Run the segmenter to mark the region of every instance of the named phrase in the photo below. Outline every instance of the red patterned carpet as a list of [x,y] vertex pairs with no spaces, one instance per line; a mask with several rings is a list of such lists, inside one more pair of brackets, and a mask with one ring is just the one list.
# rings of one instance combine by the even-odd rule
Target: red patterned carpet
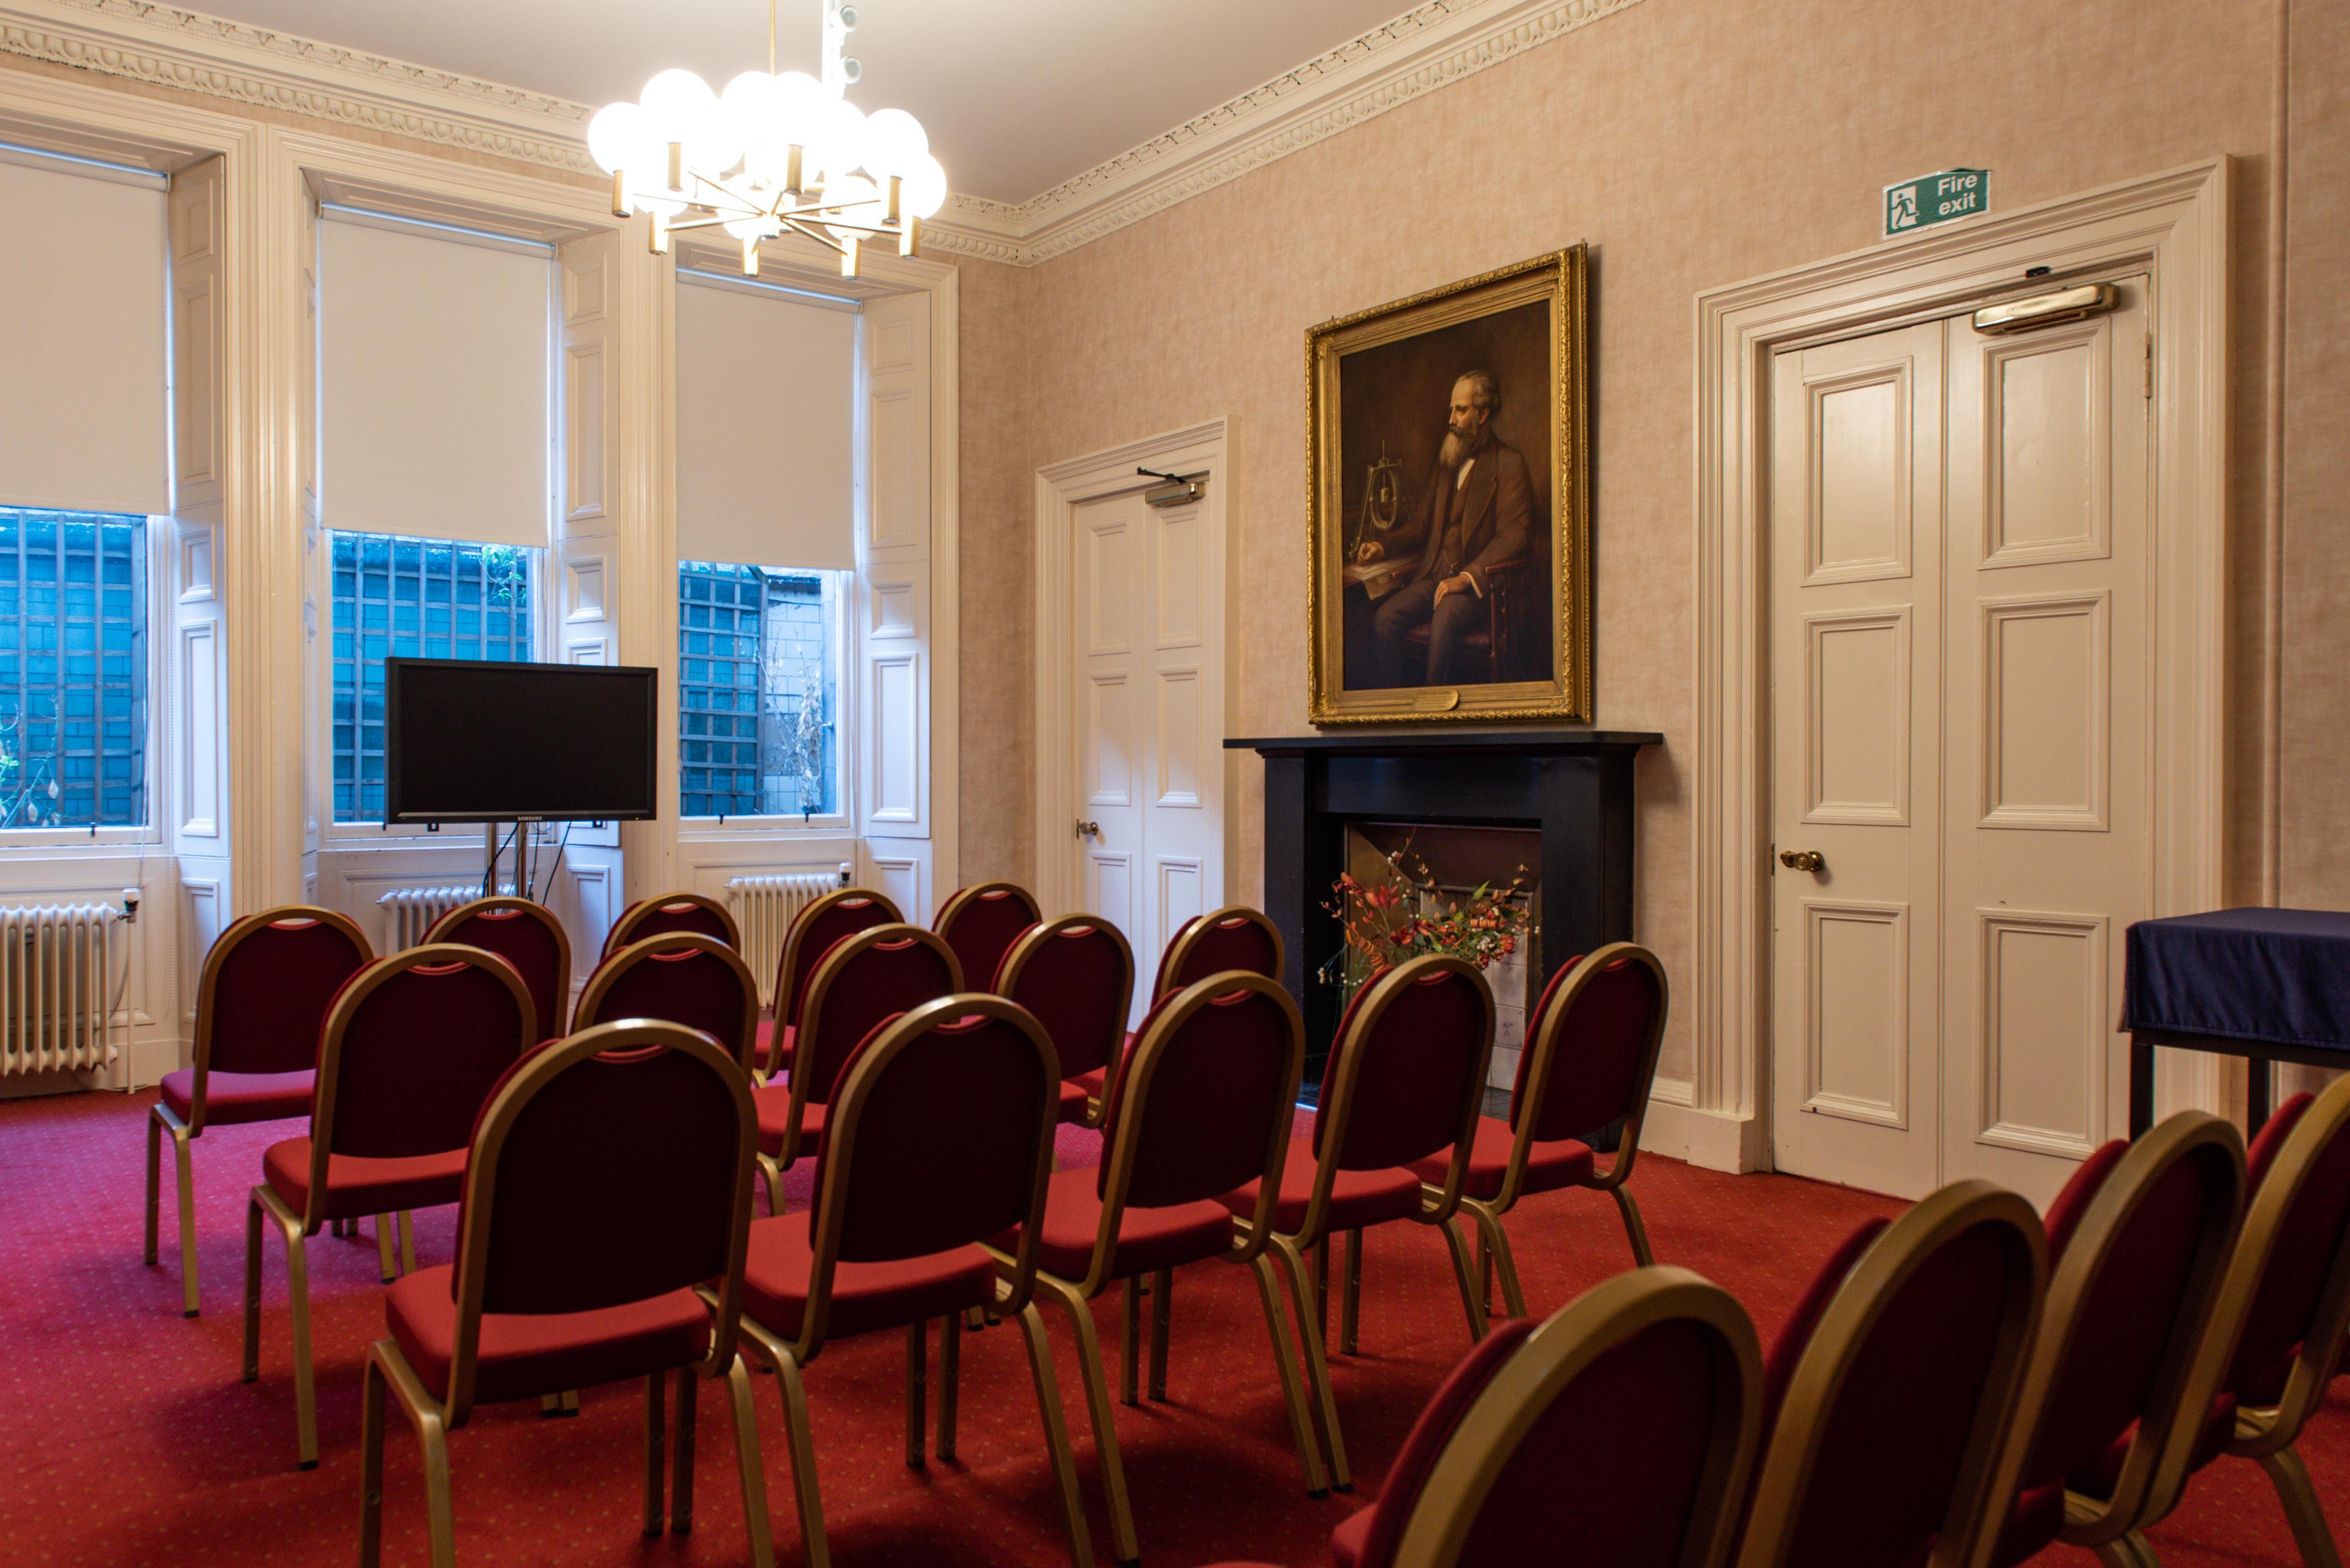
[[[383,1333],[373,1238],[312,1242],[323,1462],[315,1473],[296,1471],[282,1251],[267,1241],[263,1381],[238,1381],[243,1205],[265,1145],[287,1127],[216,1129],[196,1146],[203,1316],[182,1319],[166,1171],[164,1266],[138,1262],[142,1116],[150,1096],[81,1096],[0,1105],[0,1559],[13,1564],[331,1563],[352,1559],[358,1522],[358,1390],[365,1345]],[[1000,1327],[966,1339],[960,1458],[911,1470],[902,1459],[903,1339],[894,1334],[828,1347],[807,1374],[834,1553],[846,1564],[1048,1563],[1067,1561],[1017,1334]],[[1179,1273],[1169,1403],[1120,1412],[1120,1428],[1146,1559],[1170,1568],[1244,1555],[1307,1566],[1326,1562],[1326,1534],[1357,1502],[1303,1494],[1252,1283],[1238,1270],[1212,1263]],[[452,1439],[460,1558],[469,1564],[735,1564],[745,1553],[723,1395],[703,1391],[694,1533],[650,1541],[640,1535],[639,1396],[633,1387],[588,1391],[578,1419],[544,1421],[533,1408],[487,1408]],[[1896,1210],[1889,1200],[1783,1177],[1732,1178],[1649,1158],[1635,1179],[1659,1258],[1700,1270],[1742,1297],[1768,1337],[1820,1258],[1858,1217]],[[1372,1236],[1367,1254],[1363,1356],[1339,1359],[1334,1376],[1361,1496],[1368,1496],[1419,1406],[1466,1344],[1440,1241],[1418,1231]],[[2298,1562],[2268,1485],[2249,1462],[2222,1459],[2154,1539],[2171,1568]],[[1629,1262],[1611,1204],[1573,1193],[1532,1199],[1512,1221],[1529,1301],[1544,1313]],[[387,1462],[387,1562],[425,1561],[417,1446],[394,1415]],[[2314,1423],[2303,1448],[2333,1519],[2350,1520],[2350,1404],[2337,1398]],[[765,1377],[755,1379],[779,1558],[800,1562],[777,1398]],[[1055,1347],[1098,1553],[1108,1562],[1107,1536],[1066,1324],[1055,1323]],[[454,1210],[419,1216],[421,1260],[449,1258]],[[1093,1159],[1092,1135],[1065,1137],[1064,1164]],[[1104,1300],[1097,1322],[1114,1345],[1116,1308]],[[2042,1561],[2086,1564],[2090,1556],[2059,1549]]]

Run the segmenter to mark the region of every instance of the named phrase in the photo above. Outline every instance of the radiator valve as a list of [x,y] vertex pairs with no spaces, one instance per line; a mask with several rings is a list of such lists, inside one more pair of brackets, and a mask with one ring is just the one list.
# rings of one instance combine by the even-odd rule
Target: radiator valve
[[127,922],[135,923],[140,898],[140,889],[134,886],[121,889],[121,918]]

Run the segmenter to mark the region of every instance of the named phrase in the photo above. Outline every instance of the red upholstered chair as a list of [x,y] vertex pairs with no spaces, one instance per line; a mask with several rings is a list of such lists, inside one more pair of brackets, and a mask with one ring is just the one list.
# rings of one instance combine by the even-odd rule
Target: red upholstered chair
[[[2299,1095],[2277,1109],[2254,1140],[2249,1156],[2251,1199],[2190,1381],[2189,1408],[2207,1412],[2202,1422],[2178,1422],[2145,1515],[2147,1524],[2165,1517],[2194,1474],[2223,1454],[2257,1461],[2275,1490],[2305,1563],[2332,1565],[2339,1561],[2332,1532],[2295,1443],[2338,1368],[2350,1316],[2350,1077],[2344,1077],[2315,1096]],[[2133,1534],[2127,1544],[2153,1561],[2142,1539]]]
[[789,928],[780,954],[770,1002],[773,1018],[760,1025],[759,1059],[763,1071],[772,1075],[789,1067],[800,999],[819,959],[838,940],[878,925],[903,923],[898,907],[883,894],[864,888],[843,888],[818,898],[803,908]]
[[374,957],[369,942],[352,920],[329,909],[296,905],[265,910],[236,920],[215,940],[205,959],[199,983],[192,1067],[165,1075],[147,1124],[143,1259],[151,1267],[158,1262],[161,1135],[169,1131],[175,1158],[184,1316],[196,1317],[199,1308],[191,1144],[208,1126],[264,1121],[305,1116],[309,1110],[321,1026],[337,991]]
[[[1130,1292],[1145,1273],[1154,1278],[1154,1301],[1164,1308],[1177,1266],[1218,1259],[1253,1270],[1309,1493],[1325,1496],[1328,1484],[1281,1318],[1267,1247],[1304,1055],[1303,1026],[1295,1003],[1274,980],[1231,971],[1191,986],[1154,1011],[1117,1082],[1100,1164],[1053,1174],[1036,1247],[1036,1289],[1066,1308],[1075,1333],[1118,1561],[1139,1557],[1100,1348],[1088,1303],[1122,1279]],[[1259,1194],[1244,1236],[1222,1200],[1222,1195],[1252,1182]],[[1152,1343],[1152,1395],[1164,1398],[1167,1346],[1163,1310]],[[1024,1233],[1010,1232],[993,1242],[1002,1269],[1014,1269]]]
[[910,925],[873,926],[832,944],[812,973],[805,992],[787,1083],[768,1083],[754,1091],[760,1130],[760,1163],[767,1183],[770,1213],[782,1213],[781,1176],[824,1130],[836,1084],[851,1054],[879,1023],[924,1002],[962,990],[963,978],[953,954],[941,937]]
[[1888,1225],[1866,1225],[1832,1258],[1775,1344],[1764,1371],[1767,1432],[1738,1562],[1742,1568],[1836,1563],[1837,1568],[1961,1568],[2005,1519],[1995,1474],[2039,1315],[2047,1269],[2042,1221],[2022,1198],[1981,1180],[1967,1180],[1939,1189]]
[[577,1029],[635,1017],[682,1024],[712,1036],[740,1065],[747,1077],[754,1075],[758,1002],[756,979],[735,950],[699,933],[673,932],[644,939],[616,952],[591,977],[579,1000]]
[[[815,1205],[809,1212],[758,1220],[752,1228],[742,1328],[743,1338],[778,1376],[805,1549],[810,1568],[829,1563],[802,1372],[831,1340],[900,1329],[909,1336],[909,1463],[921,1463],[929,1319],[943,1320],[938,1453],[952,1459],[962,1314],[980,1306],[1020,1323],[1059,1488],[1065,1524],[1077,1562],[1091,1563],[1090,1545],[1043,1323],[1030,1298],[1052,1153],[1059,1075],[1049,1038],[1032,1016],[998,997],[966,992],[928,1002],[868,1033],[842,1072],[818,1154]],[[1021,1245],[1005,1269],[979,1243],[1020,1226]]]
[[979,884],[956,891],[941,904],[931,929],[947,940],[973,987],[986,986],[998,971],[1003,958],[1023,933],[1043,921],[1042,910],[1031,893],[1013,883],[998,881]]
[[273,1144],[263,1155],[263,1182],[251,1189],[246,1227],[243,1378],[253,1383],[259,1376],[259,1306],[264,1217],[276,1223],[286,1246],[300,1468],[315,1468],[317,1457],[305,1241],[330,1221],[400,1212],[407,1265],[415,1266],[403,1217],[409,1210],[458,1201],[474,1118],[501,1076],[537,1041],[534,1007],[522,980],[504,960],[484,950],[451,943],[414,947],[369,965],[340,992],[322,1030],[309,1136]]
[[1191,919],[1179,928],[1163,950],[1151,993],[1153,1002],[1213,973],[1236,970],[1281,979],[1284,963],[1284,945],[1278,930],[1267,916],[1250,907],[1234,905]]
[[1107,1081],[1121,1057],[1134,978],[1133,954],[1122,934],[1107,920],[1080,913],[1028,929],[1003,956],[990,989],[1023,1005],[1044,1023],[1055,1044],[1063,1073],[1060,1119],[1098,1127],[1108,1098]]
[[532,998],[542,1038],[556,1038],[568,1032],[567,1016],[572,959],[566,929],[552,911],[542,904],[515,897],[501,896],[476,899],[450,911],[434,923],[422,939],[425,943],[454,942],[484,949],[506,960],[521,976]]
[[[2048,1210],[2046,1225],[2054,1269],[2043,1323],[2033,1346],[2000,1486],[2010,1511],[1991,1561],[2001,1568],[2022,1563],[2059,1539],[2092,1550],[2114,1542],[2140,1523],[2158,1461],[2182,1418],[2189,1373],[2242,1212],[2245,1170],[2242,1141],[2231,1125],[2200,1113],[2180,1113],[2131,1144],[2116,1140],[2085,1160]],[[2071,1488],[2071,1479],[2097,1477],[2113,1466],[2095,1496]]]
[[[1426,954],[1371,980],[1355,998],[1329,1057],[1312,1130],[1288,1143],[1273,1220],[1272,1250],[1286,1273],[1303,1337],[1305,1368],[1318,1405],[1334,1486],[1343,1490],[1351,1485],[1322,1342],[1319,1303],[1307,1301],[1304,1251],[1323,1245],[1333,1232],[1349,1233],[1349,1274],[1359,1274],[1360,1231],[1390,1221],[1409,1220],[1433,1227],[1446,1241],[1473,1342],[1486,1328],[1461,1239],[1451,1222],[1457,1210],[1492,1044],[1492,996],[1479,971],[1455,957]],[[1444,1182],[1425,1190],[1413,1165],[1449,1147],[1453,1156]],[[1259,1199],[1257,1182],[1223,1199],[1234,1215],[1253,1222]]]
[[1444,1381],[1405,1440],[1375,1500],[1333,1532],[1331,1557],[1342,1568],[1447,1568],[1570,1561],[1621,1568],[1721,1568],[1731,1555],[1760,1430],[1761,1368],[1754,1331],[1742,1308],[1722,1290],[1683,1270],[1648,1268],[1617,1276],[1592,1289],[1539,1327],[1521,1319],[1497,1324]]
[[675,1024],[637,1021],[591,1027],[526,1056],[495,1091],[472,1136],[460,1215],[457,1262],[407,1276],[386,1297],[389,1336],[370,1347],[363,1393],[361,1563],[372,1568],[380,1555],[386,1391],[421,1439],[433,1568],[452,1568],[455,1552],[446,1435],[466,1424],[478,1405],[525,1401],[592,1386],[641,1379],[646,1396],[645,1534],[662,1532],[663,1376],[676,1373],[675,1438],[668,1522],[680,1534],[691,1530],[698,1381],[724,1376],[728,1386],[753,1564],[768,1568],[774,1560],[750,1384],[734,1345],[752,1199],[755,1127],[747,1078],[715,1042]]
[[721,901],[689,890],[658,895],[629,906],[608,929],[599,954],[599,963],[629,944],[650,936],[674,931],[689,931],[709,936],[740,950],[740,929],[731,911]]
[[[1524,1196],[1574,1186],[1607,1192],[1617,1204],[1637,1264],[1654,1262],[1637,1204],[1625,1185],[1634,1166],[1669,1004],[1668,984],[1660,962],[1647,949],[1627,942],[1608,945],[1555,975],[1538,1003],[1519,1063],[1508,1120],[1480,1116],[1462,1199],[1500,1278],[1507,1312],[1522,1317],[1527,1311],[1502,1218]],[[1582,1137],[1620,1117],[1624,1125],[1614,1162],[1607,1172],[1596,1173],[1594,1152]],[[1440,1154],[1417,1167],[1424,1183],[1440,1183],[1450,1157]]]

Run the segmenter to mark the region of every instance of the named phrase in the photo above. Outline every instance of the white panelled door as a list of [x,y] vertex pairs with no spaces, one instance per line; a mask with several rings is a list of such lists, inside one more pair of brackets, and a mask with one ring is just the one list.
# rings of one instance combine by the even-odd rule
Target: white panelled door
[[1996,1179],[2044,1204],[2081,1158],[2123,1125],[2126,1041],[2114,1031],[2123,928],[2151,911],[2147,344],[2143,279],[2129,281],[2119,310],[2067,326],[1991,338],[1960,317],[1781,354],[1774,364],[1772,514],[1774,1163],[1782,1169],[1909,1198],[1971,1175]]
[[1210,770],[1222,766],[1218,737],[1209,734],[1204,590],[1209,567],[1200,505],[1154,509],[1131,492],[1083,502],[1075,507],[1071,549],[1074,763],[1077,774],[1070,795],[1080,814],[1065,827],[1080,842],[1070,906],[1115,921],[1133,947],[1138,971],[1134,1017],[1148,1010],[1148,980],[1170,933],[1212,905],[1209,886],[1216,861]]

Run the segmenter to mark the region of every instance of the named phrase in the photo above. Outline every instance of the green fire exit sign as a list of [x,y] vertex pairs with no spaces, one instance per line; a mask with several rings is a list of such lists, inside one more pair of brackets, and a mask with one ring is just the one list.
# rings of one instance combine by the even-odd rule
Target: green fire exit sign
[[1885,187],[1885,234],[1891,236],[1944,222],[1981,214],[1988,210],[1988,171],[1960,168],[1924,176]]

